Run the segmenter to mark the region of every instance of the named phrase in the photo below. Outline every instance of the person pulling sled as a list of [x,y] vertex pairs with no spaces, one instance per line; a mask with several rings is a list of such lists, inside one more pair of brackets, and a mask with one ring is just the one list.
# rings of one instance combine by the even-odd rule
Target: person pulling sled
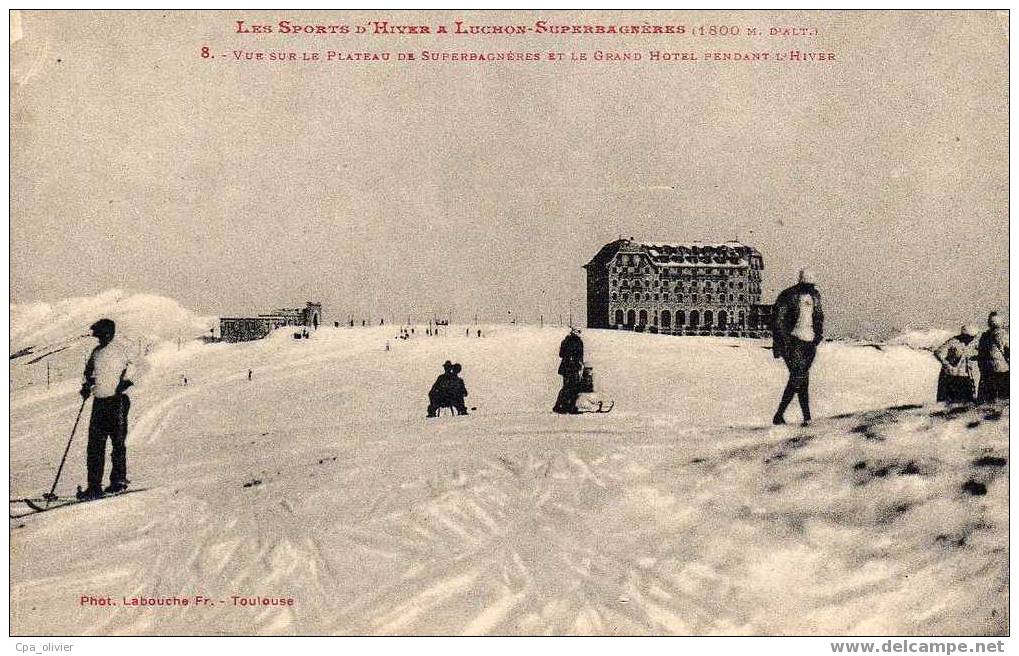
[[558,373],[562,378],[562,386],[552,411],[561,414],[578,414],[577,400],[581,390],[581,379],[583,367],[584,346],[580,334],[580,329],[574,327],[567,336],[562,340],[559,351],[560,362]]

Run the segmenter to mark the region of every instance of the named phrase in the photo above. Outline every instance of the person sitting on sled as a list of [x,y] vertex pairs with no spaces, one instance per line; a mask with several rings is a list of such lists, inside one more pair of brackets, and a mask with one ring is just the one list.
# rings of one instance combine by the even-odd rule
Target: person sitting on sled
[[458,415],[469,415],[466,407],[465,400],[468,395],[464,381],[459,375],[462,370],[460,363],[455,363],[452,369],[453,379],[451,389],[450,403],[456,411]]
[[428,393],[429,403],[427,410],[427,417],[430,418],[436,417],[439,409],[443,407],[452,407],[453,404],[451,400],[456,378],[453,372],[454,367],[453,363],[448,360],[443,363],[444,373],[438,376]]

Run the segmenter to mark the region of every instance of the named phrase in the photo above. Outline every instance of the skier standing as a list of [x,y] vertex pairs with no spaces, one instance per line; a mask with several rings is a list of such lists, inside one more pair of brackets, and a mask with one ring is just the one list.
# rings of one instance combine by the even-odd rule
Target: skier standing
[[581,374],[583,366],[584,345],[580,335],[580,329],[574,327],[569,334],[563,339],[560,346],[559,355],[561,361],[558,371],[563,380],[561,388],[552,411],[562,414],[578,414],[576,404],[580,389]]
[[80,391],[83,400],[93,395],[93,402],[90,420],[86,462],[87,468],[87,488],[79,493],[81,499],[94,499],[103,496],[102,482],[105,463],[105,453],[107,437],[112,441],[110,484],[104,492],[114,493],[126,490],[128,483],[126,465],[126,443],[130,399],[125,393],[133,384],[129,376],[129,369],[133,370],[134,362],[128,350],[118,342],[114,342],[115,324],[111,319],[100,319],[91,326],[91,334],[100,341],[90,356],[84,369],[84,381]]
[[782,291],[776,300],[773,330],[773,356],[784,360],[789,372],[789,378],[773,421],[775,425],[785,424],[784,414],[793,397],[798,396],[804,423],[812,421],[809,403],[809,372],[816,354],[817,347],[823,338],[823,314],[820,294],[816,288],[816,278],[810,270],[804,269],[799,272],[799,283]]

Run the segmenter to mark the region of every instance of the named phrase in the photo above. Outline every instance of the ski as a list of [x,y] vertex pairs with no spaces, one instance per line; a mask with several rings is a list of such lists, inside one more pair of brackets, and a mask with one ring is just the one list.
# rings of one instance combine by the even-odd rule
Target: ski
[[40,498],[30,498],[14,499],[9,503],[24,503],[31,511],[15,514],[10,512],[8,516],[12,519],[20,518],[83,503],[87,503],[147,490],[149,488],[135,488],[113,493],[108,493],[100,497],[93,499],[79,499],[75,497],[61,496],[54,500],[48,500]]

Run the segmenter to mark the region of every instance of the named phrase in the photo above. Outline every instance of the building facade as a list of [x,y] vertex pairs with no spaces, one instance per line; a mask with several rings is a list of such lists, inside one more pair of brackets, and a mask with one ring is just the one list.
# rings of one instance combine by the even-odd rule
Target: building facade
[[758,337],[770,335],[771,306],[761,304],[761,285],[764,266],[761,254],[755,248],[736,242],[712,245],[698,243],[682,244],[642,244],[629,239],[620,239],[603,246],[585,267],[587,274],[587,325],[591,328],[621,329],[683,335],[708,335]]
[[250,341],[264,338],[274,330],[287,326],[298,326],[316,329],[321,322],[322,308],[320,303],[307,302],[304,308],[287,308],[279,309],[270,314],[265,314],[254,317],[226,317],[220,318],[220,340],[230,342]]

